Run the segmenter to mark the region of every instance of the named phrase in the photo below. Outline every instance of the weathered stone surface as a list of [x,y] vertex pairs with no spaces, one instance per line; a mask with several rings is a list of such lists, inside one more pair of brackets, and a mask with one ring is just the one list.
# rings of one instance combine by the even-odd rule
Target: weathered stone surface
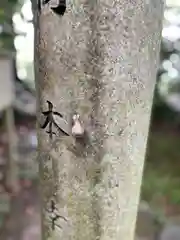
[[[91,1],[81,0],[76,2],[76,9],[83,10],[77,14],[72,11],[72,4],[68,4],[66,13],[62,18],[53,14],[48,5],[43,8],[40,18],[39,26],[36,30],[36,52],[35,56],[36,82],[38,101],[38,119],[40,119],[40,112],[46,109],[46,100],[50,100],[59,112],[63,113],[67,120],[77,111],[85,125],[89,138],[85,145],[78,142],[71,137],[57,136],[53,142],[49,140],[45,131],[38,131],[39,139],[39,152],[40,172],[43,207],[43,240],[85,240],[132,240],[133,238],[142,174],[151,110],[152,101],[158,63],[161,36],[162,4],[161,0],[152,1],[132,0],[113,1],[109,0]],[[55,193],[57,210],[69,221],[58,220],[58,224],[62,225],[62,229],[56,228],[52,229],[47,209],[49,201]]]

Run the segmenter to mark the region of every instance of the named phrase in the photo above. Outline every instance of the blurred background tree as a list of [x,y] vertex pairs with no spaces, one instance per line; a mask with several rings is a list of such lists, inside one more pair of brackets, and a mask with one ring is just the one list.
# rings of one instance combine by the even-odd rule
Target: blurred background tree
[[142,186],[142,195],[141,197],[149,202],[155,207],[159,209],[165,214],[172,215],[179,212],[180,190],[180,178],[179,174],[180,170],[180,166],[179,162],[180,156],[179,146],[180,124],[180,1],[167,1],[168,4],[164,13],[164,24],[162,34],[162,40],[160,56],[161,61],[157,77],[157,81],[154,98],[154,102],[152,112],[152,117],[147,154],[147,158],[144,171],[144,176]]
[[[34,150],[36,150],[37,140],[35,130],[35,120],[36,104],[34,82],[33,59],[33,36],[34,32],[32,20],[33,18],[30,1],[18,0],[0,0],[0,53],[6,55],[6,54],[11,56],[13,60],[13,83],[15,91],[15,97],[13,103],[13,109],[15,117],[15,125],[18,143],[18,151],[19,157],[17,162],[18,166],[19,190],[15,192],[15,189],[10,189],[4,186],[3,178],[1,175],[7,175],[5,169],[8,161],[8,149],[9,141],[6,130],[5,110],[0,111],[0,177],[0,239],[7,239],[12,237],[18,240],[22,237],[24,229],[23,224],[20,220],[22,218],[26,219],[26,211],[28,210],[27,203],[31,204],[32,200],[30,200],[32,195],[31,190],[34,191],[33,185],[33,181],[37,179],[37,164],[34,160]],[[37,196],[35,202],[38,202]],[[2,85],[0,89],[4,89]],[[36,224],[38,228],[37,221]]]

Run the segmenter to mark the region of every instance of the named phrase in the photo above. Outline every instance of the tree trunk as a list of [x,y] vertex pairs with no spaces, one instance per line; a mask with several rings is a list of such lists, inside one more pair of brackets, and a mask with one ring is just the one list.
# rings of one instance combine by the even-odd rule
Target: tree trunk
[[[36,28],[35,47],[35,63],[38,111],[38,129],[40,176],[42,207],[42,240],[50,239],[57,240],[62,239],[93,240],[97,239],[104,240],[133,239],[145,154],[156,74],[158,63],[161,33],[163,5],[161,0],[143,1],[116,1],[80,1],[75,5],[69,4],[63,17],[53,13],[48,4],[44,6],[40,14],[35,10]],[[40,129],[39,124],[43,123],[42,111],[47,111],[47,100],[52,102],[56,111],[62,113],[68,122],[75,111],[79,113],[87,132],[88,139],[82,143],[71,136],[65,136],[61,134],[50,139],[45,129]],[[54,227],[49,208],[52,198],[62,218],[58,218],[54,223],[61,226]]]
[[11,107],[10,105],[7,109],[6,107],[5,114],[6,130],[8,138],[8,151],[7,168],[6,185],[14,192],[18,191],[19,186],[18,185],[18,166],[17,162],[18,158],[17,139],[17,135],[16,130],[14,119],[14,113],[12,105]]

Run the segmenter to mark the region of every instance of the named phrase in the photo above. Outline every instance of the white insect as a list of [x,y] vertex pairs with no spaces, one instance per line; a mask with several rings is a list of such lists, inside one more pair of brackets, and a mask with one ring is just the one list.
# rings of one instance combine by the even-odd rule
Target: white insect
[[72,120],[73,121],[72,124],[72,135],[76,137],[81,137],[83,136],[85,132],[84,127],[81,121],[80,120],[80,115],[78,114],[74,114]]

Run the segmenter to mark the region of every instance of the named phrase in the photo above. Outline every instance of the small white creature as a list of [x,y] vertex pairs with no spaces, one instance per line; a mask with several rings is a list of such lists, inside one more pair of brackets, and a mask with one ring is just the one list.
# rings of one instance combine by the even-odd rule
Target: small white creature
[[83,125],[81,121],[80,120],[80,115],[78,114],[74,114],[72,118],[72,135],[78,138],[79,137],[83,137],[85,132],[84,126]]

